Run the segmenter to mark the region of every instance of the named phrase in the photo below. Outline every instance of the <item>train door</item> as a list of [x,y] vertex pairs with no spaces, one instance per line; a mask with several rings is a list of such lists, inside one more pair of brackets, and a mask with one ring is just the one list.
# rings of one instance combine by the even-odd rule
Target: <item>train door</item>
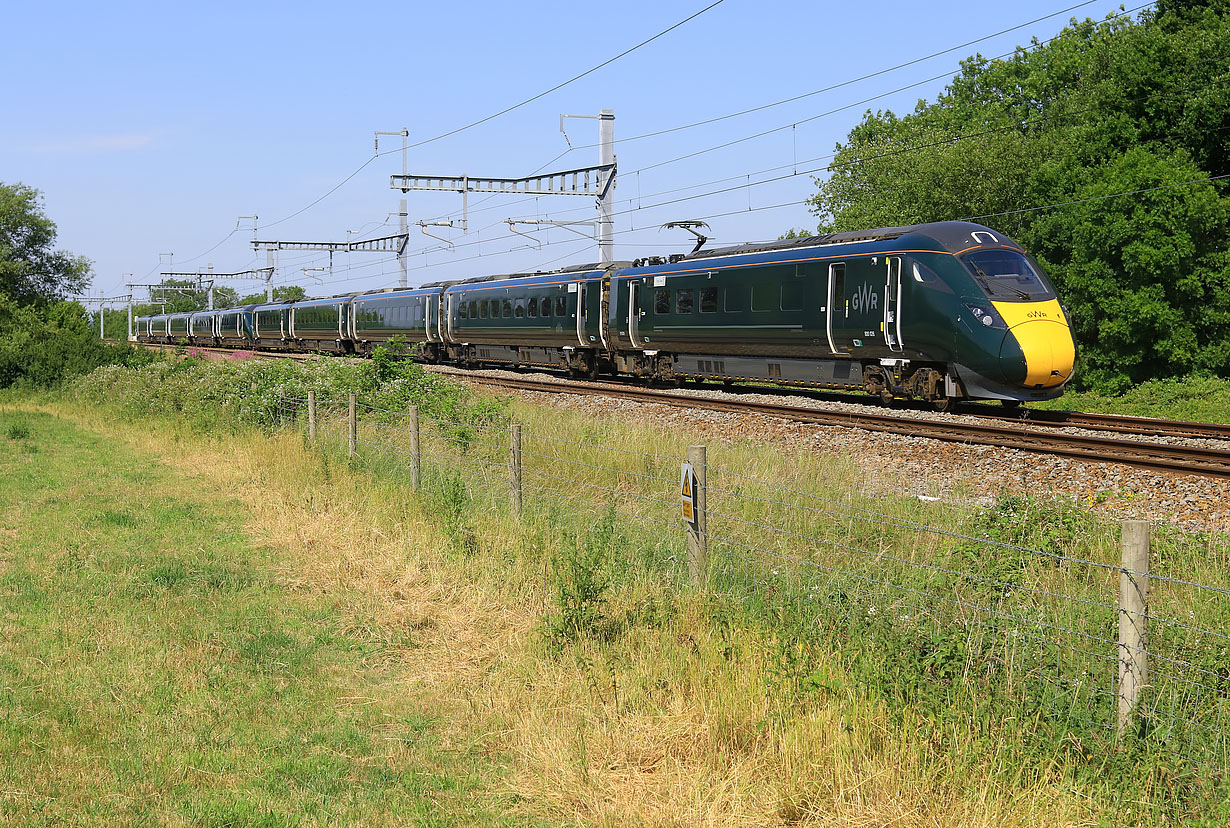
[[820,309],[825,314],[827,339],[832,354],[848,353],[847,319],[848,311],[845,300],[845,263],[834,263],[829,265],[827,291],[825,299],[825,306]]
[[428,295],[425,299],[425,311],[424,315],[425,335],[428,342],[436,342],[441,340],[438,334],[439,327],[438,322],[438,312],[437,308],[439,297],[435,295]]
[[835,353],[847,352],[852,348],[859,349],[880,345],[884,314],[883,299],[884,275],[877,257],[856,259],[843,263],[835,263],[830,266],[830,289],[828,309],[828,332],[831,347]]
[[902,259],[897,256],[888,256],[886,260],[887,277],[885,286],[883,328],[885,344],[893,351],[901,351],[903,347],[901,334],[900,305],[902,288],[901,279]]
[[640,289],[641,283],[637,280],[630,280],[628,284],[629,295],[628,314],[628,334],[631,345],[635,348],[643,348],[643,343],[640,338],[639,327],[640,318],[644,315],[641,305]]

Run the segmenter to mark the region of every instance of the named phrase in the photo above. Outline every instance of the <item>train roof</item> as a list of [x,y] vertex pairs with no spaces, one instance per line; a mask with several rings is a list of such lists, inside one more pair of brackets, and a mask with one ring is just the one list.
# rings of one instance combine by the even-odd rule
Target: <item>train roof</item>
[[959,221],[945,221],[783,239],[704,250],[684,256],[681,262],[728,256],[745,255],[763,252],[785,251],[816,247],[864,242],[889,241],[915,234],[930,237],[946,250],[953,253],[987,243],[974,237],[973,233],[988,233],[996,243],[1016,246],[1014,242],[1003,234],[979,224]]

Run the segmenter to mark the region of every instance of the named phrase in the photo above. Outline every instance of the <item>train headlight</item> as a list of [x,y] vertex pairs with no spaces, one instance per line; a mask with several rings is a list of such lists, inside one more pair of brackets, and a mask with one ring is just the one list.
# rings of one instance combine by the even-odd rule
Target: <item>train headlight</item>
[[967,303],[966,305],[976,321],[987,327],[1005,329],[1006,325],[1000,316],[996,313],[994,309],[986,305],[971,303]]

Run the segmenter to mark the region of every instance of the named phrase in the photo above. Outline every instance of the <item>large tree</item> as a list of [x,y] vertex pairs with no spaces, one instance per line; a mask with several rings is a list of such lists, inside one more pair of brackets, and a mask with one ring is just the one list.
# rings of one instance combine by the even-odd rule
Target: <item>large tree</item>
[[1070,307],[1082,356],[1082,380],[1111,391],[1153,377],[1199,372],[1230,376],[1230,197],[1223,177],[1230,168],[1230,0],[1165,0],[1138,20],[1073,23],[1054,40],[1018,50],[1009,60],[970,59],[935,103],[919,102],[914,112],[901,118],[890,112],[869,113],[848,135],[812,203],[824,231],[968,218],[1011,233],[1044,263]]
[[45,306],[57,300],[82,291],[89,283],[91,263],[88,259],[54,248],[57,232],[56,225],[44,214],[39,191],[20,183],[10,185],[0,182],[0,292],[20,306],[32,305]]

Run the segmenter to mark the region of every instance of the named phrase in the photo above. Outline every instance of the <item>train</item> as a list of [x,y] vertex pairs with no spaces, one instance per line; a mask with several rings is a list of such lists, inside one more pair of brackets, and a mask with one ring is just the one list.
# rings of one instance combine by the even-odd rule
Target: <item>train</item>
[[667,384],[691,380],[866,392],[889,404],[898,399],[922,399],[940,411],[961,400],[1001,400],[1006,406],[1058,397],[1073,378],[1077,355],[1067,312],[1042,267],[1008,236],[977,223],[949,221],[793,238],[542,272],[482,276],[423,285],[215,310],[138,317],[135,340],[240,349],[367,354],[394,341],[407,345],[416,359],[455,366],[552,369],[587,378],[621,374]]

